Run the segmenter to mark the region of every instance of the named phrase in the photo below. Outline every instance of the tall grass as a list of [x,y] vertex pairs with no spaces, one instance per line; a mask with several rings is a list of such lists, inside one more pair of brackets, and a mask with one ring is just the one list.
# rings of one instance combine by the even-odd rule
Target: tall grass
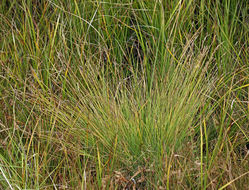
[[249,174],[248,153],[249,135],[248,131],[249,115],[248,20],[247,2],[233,0],[213,1],[209,0],[193,1],[131,1],[98,0],[88,1],[39,1],[3,0],[0,6],[0,59],[0,134],[1,138],[0,157],[0,189],[7,189],[226,189],[246,189],[248,185],[247,179]]

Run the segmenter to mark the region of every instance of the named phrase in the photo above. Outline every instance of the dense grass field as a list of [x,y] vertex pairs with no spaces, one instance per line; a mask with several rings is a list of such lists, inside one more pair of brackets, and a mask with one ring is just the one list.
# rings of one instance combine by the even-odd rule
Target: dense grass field
[[46,0],[1,0],[0,5],[0,189],[12,190],[21,189],[215,189],[229,189],[246,190],[249,186],[249,48],[249,26],[248,1],[244,0],[84,0]]

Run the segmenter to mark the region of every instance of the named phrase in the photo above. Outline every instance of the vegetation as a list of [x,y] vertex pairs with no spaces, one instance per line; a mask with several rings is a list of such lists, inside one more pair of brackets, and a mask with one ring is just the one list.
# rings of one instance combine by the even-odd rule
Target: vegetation
[[32,0],[2,0],[0,6],[0,189],[193,189],[247,189],[249,170],[249,93],[248,28],[249,22],[247,0],[174,0],[156,1],[110,0],[67,1],[51,0],[46,1]]

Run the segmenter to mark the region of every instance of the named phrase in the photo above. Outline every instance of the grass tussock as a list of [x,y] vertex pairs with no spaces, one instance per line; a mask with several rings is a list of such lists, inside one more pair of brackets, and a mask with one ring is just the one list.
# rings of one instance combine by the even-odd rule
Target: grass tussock
[[86,1],[39,1],[3,0],[0,6],[0,149],[0,189],[230,189],[246,189],[249,185],[247,180],[249,173],[249,135],[248,131],[249,115],[248,13],[246,1],[227,0],[173,1],[131,1],[98,0]]

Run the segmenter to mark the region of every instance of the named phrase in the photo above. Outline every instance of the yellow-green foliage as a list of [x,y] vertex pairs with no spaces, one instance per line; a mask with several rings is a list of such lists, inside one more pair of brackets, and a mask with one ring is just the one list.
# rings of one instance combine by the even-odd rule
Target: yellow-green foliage
[[0,189],[227,189],[246,189],[249,185],[247,180],[249,173],[248,153],[249,141],[248,125],[249,119],[248,13],[246,0],[179,0],[152,1],[114,0],[64,1],[52,0],[44,1],[2,0],[0,4]]

